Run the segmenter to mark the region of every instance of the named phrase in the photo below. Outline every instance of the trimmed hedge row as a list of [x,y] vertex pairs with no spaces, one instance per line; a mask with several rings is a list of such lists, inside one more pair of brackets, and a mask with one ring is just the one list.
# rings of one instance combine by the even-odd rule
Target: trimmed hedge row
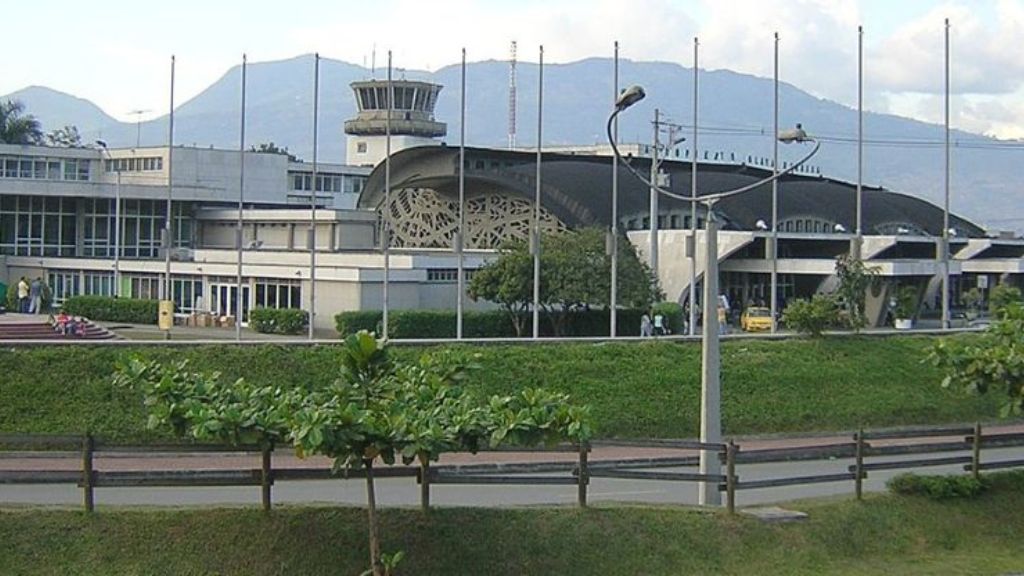
[[141,299],[119,298],[100,296],[73,296],[64,302],[63,307],[68,313],[74,316],[81,316],[94,320],[143,324],[157,324],[159,311],[159,301],[154,299]]
[[[456,312],[451,310],[395,310],[389,312],[389,338],[456,338]],[[503,310],[486,311],[464,311],[463,331],[466,338],[512,338],[516,336],[511,320]],[[610,321],[607,309],[572,313],[567,323],[563,336],[607,336]],[[349,311],[335,315],[336,330],[341,337],[363,330],[380,333],[382,329],[382,311]],[[617,333],[621,336],[639,336],[642,310],[619,310],[617,317]],[[677,305],[673,308],[658,308],[668,319],[669,325],[678,331],[682,321],[680,309]],[[548,337],[553,335],[551,324],[545,314],[541,316],[540,335]],[[531,319],[527,317],[524,325],[529,333]]]
[[258,307],[250,310],[249,317],[252,328],[261,333],[271,333],[293,335],[302,333],[308,327],[308,312],[300,309],[285,309]]

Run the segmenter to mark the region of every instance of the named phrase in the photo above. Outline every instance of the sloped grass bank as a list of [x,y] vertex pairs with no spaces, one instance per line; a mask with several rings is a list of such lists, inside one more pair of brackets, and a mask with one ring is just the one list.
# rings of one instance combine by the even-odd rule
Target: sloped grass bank
[[[726,434],[783,433],[958,422],[995,419],[1000,397],[970,397],[940,388],[941,374],[920,361],[931,337],[903,336],[895,337],[834,337],[817,340],[796,339],[780,341],[738,340],[723,343],[723,417]],[[142,346],[127,348],[80,346],[0,349],[0,432],[75,433],[89,430],[100,436],[126,440],[148,440],[157,434],[147,430],[140,399],[109,384],[116,360],[124,354],[134,353],[168,362],[188,358],[196,369],[221,371],[231,380],[238,377],[290,387],[327,385],[337,374],[337,352],[333,346],[221,345],[186,347]],[[570,393],[577,401],[591,404],[599,437],[691,437],[697,434],[699,417],[700,343],[649,342],[421,347],[394,347],[392,353],[407,358],[429,351],[445,351],[474,360],[481,366],[470,386],[482,395],[509,392],[525,386],[543,386]]]
[[[853,500],[804,502],[789,506],[810,513],[807,523],[769,526],[744,517],[670,507],[602,507],[585,510],[566,508],[510,509],[435,509],[427,515],[411,509],[383,510],[385,550],[404,550],[406,555],[398,574],[435,575],[489,574],[494,576],[534,574],[633,575],[723,574],[727,575],[1002,574],[1024,570],[1024,552],[1019,539],[1024,530],[1024,472],[994,475],[992,491],[974,500],[940,502],[914,497],[875,495],[860,503]],[[106,509],[90,517],[81,512],[38,510],[0,510],[0,573],[7,575],[94,574],[204,575],[359,574],[366,565],[365,513],[357,508],[282,508],[267,516],[255,509],[179,510],[166,511]]]

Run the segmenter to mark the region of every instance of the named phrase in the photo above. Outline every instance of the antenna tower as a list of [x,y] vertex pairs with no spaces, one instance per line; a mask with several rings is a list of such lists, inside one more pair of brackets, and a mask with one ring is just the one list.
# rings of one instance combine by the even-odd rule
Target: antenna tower
[[516,41],[512,41],[510,48],[509,90],[508,127],[508,147],[510,150],[515,148],[516,144],[516,109],[517,105],[516,86],[516,81],[517,45]]

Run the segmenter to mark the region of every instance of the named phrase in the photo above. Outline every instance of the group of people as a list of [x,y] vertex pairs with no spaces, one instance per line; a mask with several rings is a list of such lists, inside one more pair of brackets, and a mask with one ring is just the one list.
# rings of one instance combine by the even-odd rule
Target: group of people
[[18,312],[32,314],[38,314],[42,312],[42,303],[45,284],[39,276],[30,282],[24,275],[19,281],[17,285],[18,307]]
[[50,315],[48,322],[55,331],[65,336],[84,336],[86,331],[87,323],[83,318],[70,316],[62,309],[56,317]]
[[644,337],[663,336],[671,333],[666,324],[664,315],[660,313],[655,313],[652,318],[649,313],[643,313],[641,320],[641,330],[640,336]]

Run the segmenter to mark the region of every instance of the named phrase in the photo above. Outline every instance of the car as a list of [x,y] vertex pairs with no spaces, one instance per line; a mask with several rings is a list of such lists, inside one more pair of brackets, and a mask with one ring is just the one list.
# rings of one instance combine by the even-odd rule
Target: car
[[740,320],[740,325],[742,330],[750,332],[757,331],[766,331],[771,330],[772,325],[771,312],[769,308],[765,307],[748,307],[742,314]]

